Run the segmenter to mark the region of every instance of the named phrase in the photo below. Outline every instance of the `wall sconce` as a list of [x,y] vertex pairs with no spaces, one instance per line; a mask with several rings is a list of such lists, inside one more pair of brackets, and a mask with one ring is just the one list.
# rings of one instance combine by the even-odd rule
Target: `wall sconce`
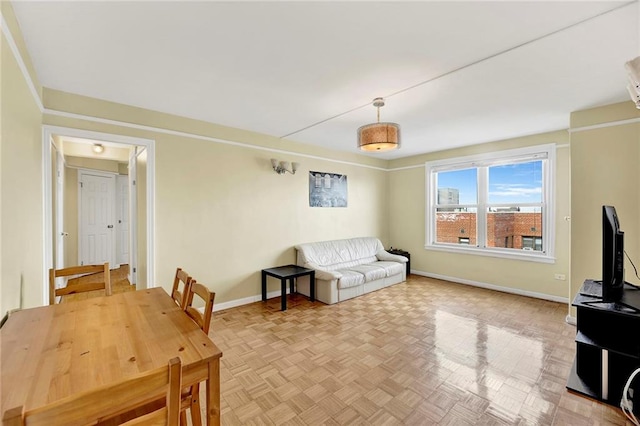
[[295,174],[300,164],[296,162],[291,163],[291,170],[289,170],[289,162],[284,161],[280,161],[272,158],[271,163],[274,171],[279,174],[283,174],[286,172],[293,174]]
[[92,147],[93,152],[97,154],[100,154],[104,152],[104,147],[103,145],[98,143],[94,143]]
[[627,87],[629,94],[637,109],[640,109],[640,56],[630,61],[625,63],[625,67],[627,71],[629,83]]

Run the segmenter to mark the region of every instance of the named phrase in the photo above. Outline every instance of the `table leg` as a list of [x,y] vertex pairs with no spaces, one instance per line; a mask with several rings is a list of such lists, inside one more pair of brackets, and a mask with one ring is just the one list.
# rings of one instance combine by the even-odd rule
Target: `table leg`
[[[191,387],[191,397],[190,412],[192,421],[192,425],[196,426],[197,425],[202,425],[201,413],[200,406],[201,408],[200,399],[200,382]],[[186,419],[185,424],[186,426]]]
[[293,295],[295,291],[294,286],[294,278],[290,278],[289,280],[290,284],[290,295]]
[[219,426],[221,422],[220,421],[220,372],[219,357],[209,362],[209,374],[206,385],[207,411],[207,426]]
[[313,302],[315,301],[315,271],[312,271],[310,274],[310,301]]
[[262,271],[261,287],[262,293],[262,301],[266,301],[267,299],[267,289],[266,285],[267,279],[267,275],[265,271]]
[[286,306],[286,278],[282,278],[281,281],[281,310],[284,311],[287,309]]

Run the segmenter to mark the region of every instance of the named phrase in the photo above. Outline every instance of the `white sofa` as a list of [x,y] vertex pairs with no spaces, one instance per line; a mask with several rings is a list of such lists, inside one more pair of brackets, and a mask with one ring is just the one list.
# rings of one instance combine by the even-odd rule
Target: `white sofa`
[[[387,253],[379,239],[372,237],[363,237],[350,239],[316,242],[296,245],[297,255],[297,265],[315,270],[316,284],[315,288],[315,298],[327,304],[332,304],[392,285],[406,280],[406,257]],[[298,292],[309,296],[309,279],[305,277],[298,280]]]

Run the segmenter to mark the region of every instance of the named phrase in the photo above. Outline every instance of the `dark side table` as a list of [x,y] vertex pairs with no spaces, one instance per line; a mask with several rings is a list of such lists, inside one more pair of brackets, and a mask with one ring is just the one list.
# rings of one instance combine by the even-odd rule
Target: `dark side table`
[[396,249],[390,248],[390,249],[386,251],[391,254],[403,256],[407,258],[408,262],[405,264],[406,268],[406,277],[408,278],[410,274],[410,253],[400,249]]
[[287,265],[262,270],[262,301],[267,301],[267,275],[281,280],[281,309],[282,311],[286,310],[286,281],[289,280],[290,286],[290,293],[294,294],[294,279],[306,275],[310,276],[310,301],[315,301],[315,270],[305,268],[295,265]]

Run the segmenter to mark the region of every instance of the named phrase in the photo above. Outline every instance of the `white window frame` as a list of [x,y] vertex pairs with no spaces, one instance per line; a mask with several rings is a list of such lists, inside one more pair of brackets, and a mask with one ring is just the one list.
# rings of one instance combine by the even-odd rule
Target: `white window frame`
[[[425,211],[425,249],[440,251],[488,256],[546,263],[555,263],[555,222],[556,144],[547,144],[469,156],[430,161],[425,163],[425,198],[426,202]],[[436,174],[442,172],[473,168],[481,168],[532,160],[543,159],[542,175],[543,179],[542,198],[543,207],[542,212],[543,228],[542,237],[544,251],[524,250],[516,250],[509,248],[487,247],[436,242],[436,210],[438,191]],[[482,173],[479,173],[477,184],[478,193],[476,222],[479,242],[483,244],[486,239],[486,198],[488,194],[488,184]]]

